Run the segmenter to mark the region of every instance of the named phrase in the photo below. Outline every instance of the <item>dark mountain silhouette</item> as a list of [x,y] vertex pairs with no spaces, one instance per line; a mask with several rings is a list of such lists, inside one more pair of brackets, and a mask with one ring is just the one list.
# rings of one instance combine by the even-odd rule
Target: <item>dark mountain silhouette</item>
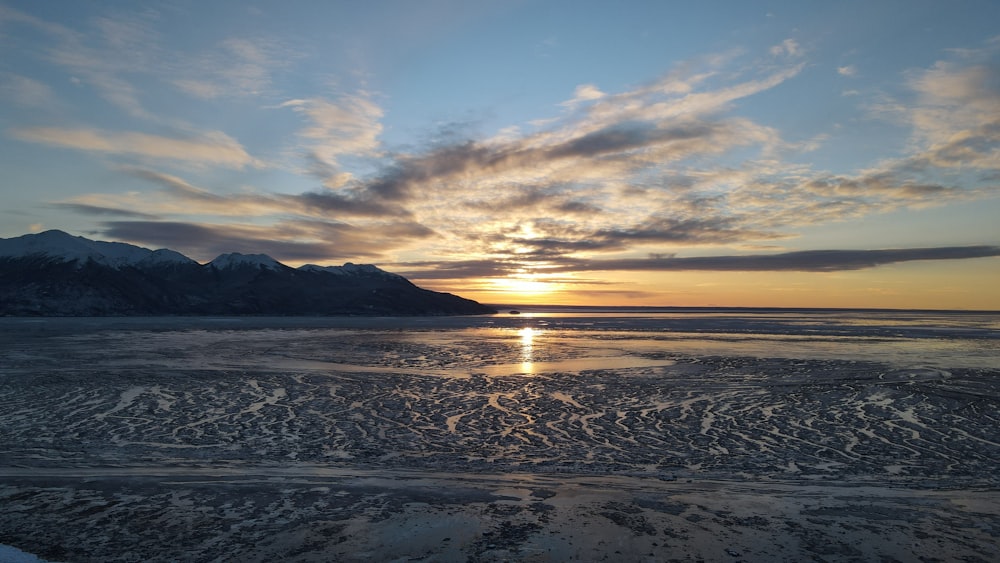
[[495,313],[493,309],[462,297],[419,288],[404,278],[370,265],[317,266],[289,267],[264,254],[224,254],[204,265],[171,250],[151,250],[123,243],[95,241],[53,230],[47,232],[0,240],[0,315],[11,316],[282,315],[454,315]]

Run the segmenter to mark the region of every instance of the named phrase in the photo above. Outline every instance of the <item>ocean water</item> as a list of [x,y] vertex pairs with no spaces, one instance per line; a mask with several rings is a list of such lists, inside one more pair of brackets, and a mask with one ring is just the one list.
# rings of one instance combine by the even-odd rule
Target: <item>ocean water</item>
[[[728,356],[747,356],[759,358],[812,359],[833,359],[883,362],[896,366],[964,367],[994,369],[1000,367],[1000,313],[977,312],[837,310],[791,310],[769,309],[717,310],[693,309],[687,310],[627,309],[593,311],[582,309],[526,309],[522,314],[529,319],[523,325],[533,328],[537,343],[544,344],[544,335],[549,334],[556,340],[563,337],[574,339],[614,340],[621,343],[620,349],[627,354],[662,354]],[[502,323],[507,329],[519,323],[509,319]]]
[[[544,360],[569,344],[578,357],[594,367],[604,358],[607,368],[622,367],[649,355],[719,355],[803,359],[832,359],[878,361],[899,365],[921,365],[994,369],[1000,366],[1000,312],[871,310],[710,309],[601,308],[591,307],[518,307],[519,313],[460,317],[190,317],[130,318],[0,318],[0,337],[61,336],[84,339],[116,334],[126,349],[141,352],[146,341],[152,349],[158,334],[175,334],[180,343],[185,336],[234,335],[244,337],[248,347],[273,335],[281,341],[297,335],[302,337],[368,335],[378,339],[438,347],[468,348],[477,339],[486,347],[500,343],[513,344],[525,361],[510,362],[509,345],[494,359],[475,354],[477,363],[519,365],[513,369],[563,369]],[[472,358],[457,358],[448,364],[457,374],[469,367],[462,362]],[[365,366],[368,359],[361,357],[355,367]],[[130,342],[129,336],[147,336]],[[496,375],[508,368],[496,368]]]

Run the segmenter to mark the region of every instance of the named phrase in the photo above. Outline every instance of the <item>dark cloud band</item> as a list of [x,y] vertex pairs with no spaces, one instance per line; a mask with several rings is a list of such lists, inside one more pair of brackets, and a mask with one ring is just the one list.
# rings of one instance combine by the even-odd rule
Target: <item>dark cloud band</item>
[[1000,256],[1000,246],[973,246],[902,249],[854,250],[814,250],[765,255],[742,255],[609,260],[586,260],[564,265],[560,269],[579,271],[604,271],[613,270],[646,271],[806,271],[814,272],[858,270],[902,262],[930,260],[950,260],[995,257]]
[[[570,272],[597,271],[771,271],[829,272],[866,269],[907,261],[953,260],[1000,257],[1000,246],[980,245],[975,246],[897,249],[857,250],[822,250],[791,252],[778,254],[687,257],[659,257],[636,259],[597,260],[555,259],[548,262],[543,271],[550,274]],[[402,268],[410,270],[403,274],[417,279],[452,279],[476,277],[500,277],[524,270],[526,264],[513,261],[489,260],[474,260],[457,262],[419,262],[400,264]]]

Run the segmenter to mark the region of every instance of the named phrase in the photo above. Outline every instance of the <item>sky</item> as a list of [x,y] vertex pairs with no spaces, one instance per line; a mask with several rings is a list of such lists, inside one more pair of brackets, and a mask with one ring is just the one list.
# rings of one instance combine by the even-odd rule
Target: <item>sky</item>
[[57,229],[85,237],[175,250],[203,263],[225,252],[264,253],[290,265],[372,263],[425,287],[495,304],[799,307],[863,307],[1000,310],[1000,25],[1000,4],[994,0],[617,2],[517,0],[337,1],[0,1],[0,238]]

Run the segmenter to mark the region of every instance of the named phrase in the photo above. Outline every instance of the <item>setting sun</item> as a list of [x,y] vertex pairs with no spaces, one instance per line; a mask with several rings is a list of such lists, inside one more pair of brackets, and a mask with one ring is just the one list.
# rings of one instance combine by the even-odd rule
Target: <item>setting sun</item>
[[511,293],[526,295],[533,295],[545,293],[549,293],[554,289],[548,283],[532,279],[511,278],[501,278],[503,279],[492,280],[495,285],[499,290]]
[[536,275],[520,275],[513,277],[485,279],[481,293],[491,295],[487,300],[516,303],[540,303],[550,301],[553,294],[559,292],[561,284],[545,280]]

